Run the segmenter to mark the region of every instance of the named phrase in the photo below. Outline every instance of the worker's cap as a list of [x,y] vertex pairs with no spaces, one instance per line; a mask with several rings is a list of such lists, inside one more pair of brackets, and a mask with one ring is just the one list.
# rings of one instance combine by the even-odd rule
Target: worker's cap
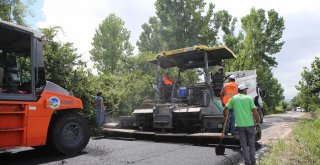
[[232,75],[231,76],[230,74],[229,79],[231,79],[235,80],[236,78],[236,76]]
[[238,86],[238,90],[242,90],[247,89],[249,88],[246,86],[247,85],[241,84]]

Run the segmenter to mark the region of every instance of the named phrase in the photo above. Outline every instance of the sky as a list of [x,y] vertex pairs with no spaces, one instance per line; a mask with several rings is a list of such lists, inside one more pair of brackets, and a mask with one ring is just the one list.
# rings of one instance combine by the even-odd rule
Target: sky
[[[273,69],[273,73],[285,90],[284,93],[286,100],[292,99],[298,92],[295,87],[301,79],[300,75],[304,67],[310,67],[311,62],[317,57],[320,57],[320,2],[312,0],[297,1],[287,0],[204,0],[207,2],[212,2],[215,6],[215,10],[226,10],[239,20],[244,16],[249,14],[251,8],[262,8],[266,10],[274,9],[285,19],[285,28],[282,40],[286,42],[281,51],[275,55],[278,63],[278,67]],[[64,32],[58,36],[60,40],[73,43],[79,53],[91,66],[89,50],[92,48],[91,44],[93,36],[100,23],[111,13],[115,13],[119,17],[125,22],[125,26],[131,33],[130,42],[135,45],[142,31],[141,25],[148,21],[149,17],[156,15],[154,4],[155,0],[61,0],[37,0],[31,7],[34,17],[27,20],[30,25],[35,28],[54,26],[61,26]]]

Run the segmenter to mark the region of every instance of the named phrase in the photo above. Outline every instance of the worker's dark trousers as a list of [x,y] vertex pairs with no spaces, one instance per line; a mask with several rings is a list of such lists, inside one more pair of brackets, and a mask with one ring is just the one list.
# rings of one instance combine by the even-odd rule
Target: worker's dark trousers
[[256,163],[255,154],[255,137],[254,133],[255,127],[253,126],[249,127],[237,127],[237,130],[240,143],[245,165],[249,165],[254,164]]

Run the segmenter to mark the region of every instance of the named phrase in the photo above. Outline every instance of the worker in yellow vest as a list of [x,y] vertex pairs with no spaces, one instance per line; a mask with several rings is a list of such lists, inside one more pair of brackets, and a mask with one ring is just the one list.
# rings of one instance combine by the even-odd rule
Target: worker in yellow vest
[[[234,75],[230,75],[228,78],[228,83],[224,85],[223,89],[221,91],[220,96],[222,101],[222,105],[224,106],[228,103],[230,98],[235,95],[238,94],[238,86],[235,81],[236,77]],[[235,129],[236,131],[235,124],[235,118],[233,109],[230,109],[229,112],[228,120],[225,131],[225,135],[229,135],[228,134],[230,131],[232,135],[235,135]],[[231,128],[230,130],[230,126],[231,124]]]

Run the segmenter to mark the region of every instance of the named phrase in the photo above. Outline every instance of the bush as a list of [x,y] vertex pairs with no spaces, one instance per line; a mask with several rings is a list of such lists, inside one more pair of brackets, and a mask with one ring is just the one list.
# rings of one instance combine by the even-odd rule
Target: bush
[[304,151],[310,153],[309,162],[309,163],[314,164],[320,164],[320,137],[319,139],[320,131],[320,116],[319,118],[320,111],[318,110],[316,114],[315,119],[305,119],[300,122],[298,126],[293,129],[293,133],[295,136],[304,147]]

